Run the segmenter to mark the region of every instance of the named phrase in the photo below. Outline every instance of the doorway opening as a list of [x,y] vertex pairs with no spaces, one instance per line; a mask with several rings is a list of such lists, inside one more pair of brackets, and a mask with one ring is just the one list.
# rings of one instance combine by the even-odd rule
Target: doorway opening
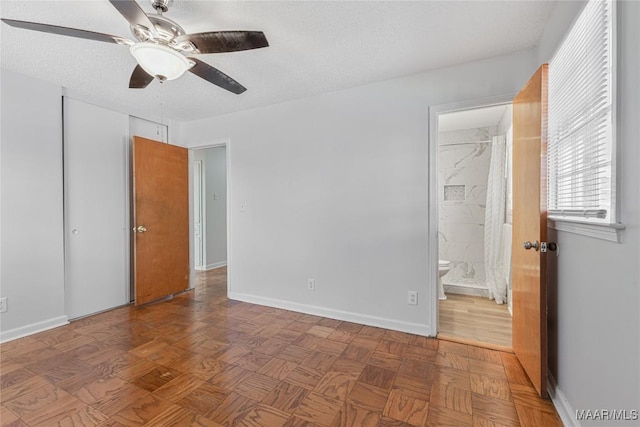
[[437,256],[438,338],[473,343],[504,350],[511,350],[511,311],[510,272],[512,207],[511,186],[511,160],[512,144],[511,131],[512,109],[510,102],[454,109],[437,114],[436,154],[437,160]]
[[227,213],[228,209],[227,194],[227,144],[222,144],[193,150],[192,166],[193,174],[193,203],[192,207],[193,229],[192,237],[195,270],[202,271],[207,271],[227,266]]

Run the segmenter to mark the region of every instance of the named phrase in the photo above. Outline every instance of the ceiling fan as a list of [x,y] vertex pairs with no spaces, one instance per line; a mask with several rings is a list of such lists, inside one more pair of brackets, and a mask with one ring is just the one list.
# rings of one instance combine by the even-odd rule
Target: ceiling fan
[[129,46],[131,53],[138,63],[130,78],[129,88],[144,88],[155,78],[162,82],[180,77],[184,72],[188,71],[224,89],[236,94],[246,91],[245,87],[221,71],[189,55],[242,51],[270,46],[262,31],[216,31],[188,34],[174,21],[161,15],[168,10],[170,0],[151,0],[157,15],[147,15],[134,0],[108,0],[119,11],[130,24],[131,30],[137,41],[117,36],[72,28],[1,18],[3,22],[14,27],[61,35]]

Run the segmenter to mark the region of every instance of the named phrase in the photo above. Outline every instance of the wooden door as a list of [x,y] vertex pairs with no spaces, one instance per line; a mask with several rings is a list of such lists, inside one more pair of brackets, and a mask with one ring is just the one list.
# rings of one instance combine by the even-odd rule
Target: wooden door
[[189,282],[189,213],[188,186],[188,153],[187,149],[135,136],[133,143],[133,186],[134,208],[134,288],[136,305],[144,304],[187,289]]
[[514,351],[538,393],[542,396],[546,396],[547,372],[547,337],[546,254],[540,250],[541,242],[546,242],[547,218],[546,205],[547,199],[546,186],[547,98],[547,65],[543,64],[515,98],[513,104],[513,221],[512,254],[513,344]]

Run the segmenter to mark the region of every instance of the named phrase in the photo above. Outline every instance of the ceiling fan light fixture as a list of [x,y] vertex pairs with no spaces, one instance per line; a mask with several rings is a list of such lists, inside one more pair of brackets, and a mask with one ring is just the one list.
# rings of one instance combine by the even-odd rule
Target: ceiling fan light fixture
[[150,75],[158,78],[162,80],[172,80],[178,78],[193,65],[187,58],[177,51],[167,46],[150,42],[139,42],[130,47],[130,51],[140,66]]

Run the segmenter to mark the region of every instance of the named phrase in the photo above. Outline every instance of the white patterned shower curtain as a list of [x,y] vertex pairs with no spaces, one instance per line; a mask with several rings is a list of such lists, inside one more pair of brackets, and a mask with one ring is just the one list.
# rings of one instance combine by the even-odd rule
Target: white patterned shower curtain
[[489,290],[489,299],[495,299],[497,304],[505,304],[507,297],[507,273],[509,266],[505,264],[504,237],[503,239],[506,205],[506,136],[497,136],[493,137],[491,155],[486,202],[484,232],[484,258],[486,283]]

